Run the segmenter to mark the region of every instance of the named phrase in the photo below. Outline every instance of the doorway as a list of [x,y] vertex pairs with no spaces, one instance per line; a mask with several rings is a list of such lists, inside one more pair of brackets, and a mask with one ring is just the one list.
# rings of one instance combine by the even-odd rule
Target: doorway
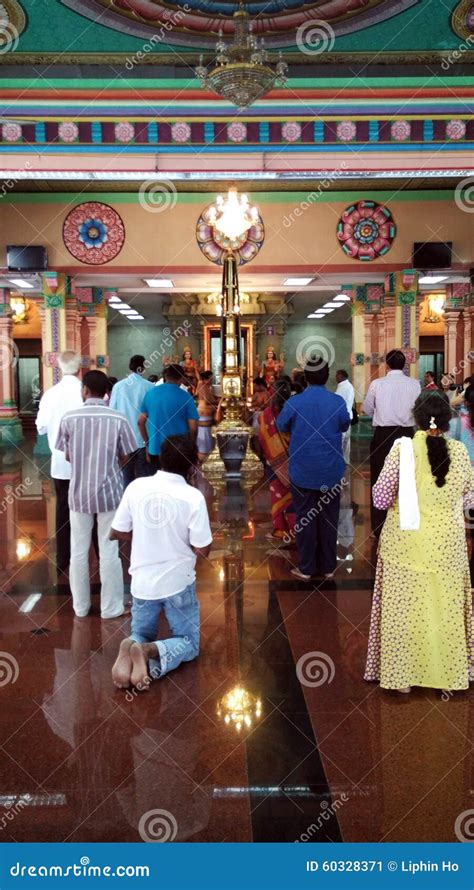
[[[221,383],[221,328],[220,324],[204,324],[204,370],[212,370],[215,384],[220,387]],[[242,382],[243,392],[246,394],[249,382],[253,380],[254,372],[253,339],[253,326],[249,323],[241,323],[241,346],[240,353],[242,357],[242,366],[243,378]]]

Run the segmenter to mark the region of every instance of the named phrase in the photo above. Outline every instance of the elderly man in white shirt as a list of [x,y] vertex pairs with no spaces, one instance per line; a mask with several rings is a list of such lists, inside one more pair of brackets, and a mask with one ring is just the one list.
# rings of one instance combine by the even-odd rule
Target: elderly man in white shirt
[[69,487],[71,476],[71,466],[62,452],[58,451],[55,447],[61,420],[66,412],[82,406],[82,386],[79,376],[82,360],[81,355],[71,350],[59,354],[57,360],[62,376],[61,381],[46,391],[40,401],[36,422],[38,434],[47,434],[51,455],[51,476],[54,483],[56,495],[56,557],[58,580],[66,580],[65,576],[70,562],[70,521],[68,501]]
[[[385,377],[374,380],[370,385],[363,407],[364,414],[372,417],[374,431],[370,453],[371,488],[375,485],[383,467],[385,459],[397,439],[403,436],[413,438],[414,428],[413,407],[422,390],[418,379],[411,378],[403,373],[406,362],[405,355],[401,350],[394,349],[387,352],[386,361],[388,371]],[[375,508],[371,501],[371,521],[373,535],[379,537],[387,512]]]
[[[348,377],[348,374],[345,370],[341,369],[336,372],[336,380],[337,384],[336,394],[341,396],[344,400],[350,417],[352,422],[353,414],[353,409],[355,398],[355,391],[353,386]],[[350,445],[351,427],[347,431],[342,434],[343,455],[347,465],[350,461]]]

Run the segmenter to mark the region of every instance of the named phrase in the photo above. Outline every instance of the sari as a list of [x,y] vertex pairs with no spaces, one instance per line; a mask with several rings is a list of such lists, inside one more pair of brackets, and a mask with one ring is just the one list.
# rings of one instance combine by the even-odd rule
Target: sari
[[268,406],[261,413],[259,419],[259,441],[263,455],[272,472],[272,477],[270,483],[272,523],[275,535],[283,537],[285,533],[292,532],[296,519],[293,508],[288,471],[288,458],[289,436],[278,431],[276,424],[277,416],[272,406]]

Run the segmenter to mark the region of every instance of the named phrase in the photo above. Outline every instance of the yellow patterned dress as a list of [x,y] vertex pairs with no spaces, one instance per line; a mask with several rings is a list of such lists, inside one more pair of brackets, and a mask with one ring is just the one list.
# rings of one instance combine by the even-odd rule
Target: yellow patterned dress
[[399,519],[398,492],[400,447],[396,446],[387,457],[381,474],[373,490],[374,504],[381,509],[389,509],[380,540],[374,592],[365,679],[371,681],[379,680],[382,687],[390,689],[418,686],[447,690],[465,690],[474,676],[474,650],[470,577],[464,525],[464,500],[472,501],[474,494],[474,472],[465,446],[457,441],[447,440],[451,462],[444,487],[437,487],[429,464],[425,432],[419,430],[413,440],[417,492],[420,511],[420,528],[416,531],[401,531]]

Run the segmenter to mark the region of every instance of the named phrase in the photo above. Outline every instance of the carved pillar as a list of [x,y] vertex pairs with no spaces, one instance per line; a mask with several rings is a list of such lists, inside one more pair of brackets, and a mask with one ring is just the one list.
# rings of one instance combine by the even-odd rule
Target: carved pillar
[[444,370],[450,373],[455,373],[456,365],[457,341],[457,329],[459,316],[459,312],[450,310],[445,312],[445,324],[446,328],[445,339],[445,366]]
[[384,363],[381,357],[385,356],[386,336],[386,319],[384,313],[380,312],[377,316],[378,340],[378,346],[377,351],[381,359],[377,367],[377,376],[383,376],[384,368]]
[[43,359],[44,363],[43,374],[43,391],[59,381],[61,375],[57,363],[57,354],[68,348],[66,317],[66,296],[70,291],[70,279],[62,274],[49,272],[43,274],[43,284],[44,306],[40,311],[42,328]]
[[0,291],[0,445],[7,444],[14,444],[21,441],[23,436],[21,423],[19,419],[15,396],[14,374],[18,361],[18,349],[13,339],[13,332],[12,313],[9,301],[9,289],[2,289]]
[[464,378],[471,375],[473,371],[472,337],[474,332],[473,327],[473,307],[467,307],[464,311],[464,354],[466,363],[465,368]]

